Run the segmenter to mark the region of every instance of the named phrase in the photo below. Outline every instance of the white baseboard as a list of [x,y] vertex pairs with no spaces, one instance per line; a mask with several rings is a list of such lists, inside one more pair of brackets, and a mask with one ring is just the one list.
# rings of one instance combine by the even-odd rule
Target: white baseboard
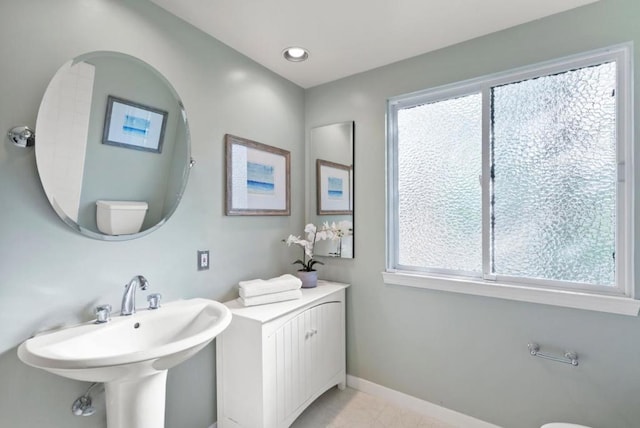
[[417,398],[354,376],[347,375],[347,385],[352,388],[360,391],[383,399],[398,406],[409,409],[415,412],[438,419],[446,423],[467,428],[500,428],[498,426],[446,408]]
[[215,424],[213,424],[208,428],[217,428],[217,422],[213,423]]

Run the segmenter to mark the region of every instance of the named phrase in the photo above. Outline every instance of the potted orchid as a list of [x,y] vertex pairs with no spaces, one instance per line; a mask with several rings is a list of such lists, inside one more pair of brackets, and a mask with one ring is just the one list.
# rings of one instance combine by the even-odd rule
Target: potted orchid
[[320,240],[331,239],[331,240],[339,238],[337,230],[326,223],[319,229],[312,223],[306,225],[304,231],[307,239],[303,239],[299,236],[289,235],[289,237],[283,241],[289,246],[293,244],[300,245],[303,249],[303,257],[293,262],[292,264],[300,264],[301,266],[297,273],[303,283],[302,288],[311,288],[317,286],[317,272],[314,268],[315,265],[323,265],[322,262],[313,259],[313,251],[315,243]]

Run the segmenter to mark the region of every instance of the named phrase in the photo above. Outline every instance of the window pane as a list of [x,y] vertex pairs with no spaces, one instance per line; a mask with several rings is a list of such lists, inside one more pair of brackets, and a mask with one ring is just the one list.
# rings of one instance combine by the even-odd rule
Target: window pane
[[479,178],[481,171],[481,122],[482,106],[480,93],[400,110],[397,118],[398,130],[399,256],[398,261],[400,265],[454,270],[480,273],[482,269],[481,218],[481,189]]
[[492,249],[493,271],[498,274],[605,285],[614,285],[615,218],[616,194],[616,102],[614,90],[616,86],[616,63],[609,63],[538,78],[493,88],[493,107],[492,134],[494,179],[493,184],[493,206]]

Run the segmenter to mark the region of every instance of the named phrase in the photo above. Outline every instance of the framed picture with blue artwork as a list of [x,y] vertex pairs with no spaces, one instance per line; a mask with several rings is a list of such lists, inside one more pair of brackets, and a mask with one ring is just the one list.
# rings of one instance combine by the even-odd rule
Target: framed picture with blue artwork
[[351,166],[344,165],[320,159],[316,159],[316,182],[317,204],[317,215],[351,215],[352,211],[351,182],[352,170]]
[[112,96],[108,96],[107,107],[102,142],[104,144],[157,153],[161,153],[168,113],[159,109]]
[[228,134],[225,136],[226,158],[226,215],[290,215],[290,152],[285,150]]

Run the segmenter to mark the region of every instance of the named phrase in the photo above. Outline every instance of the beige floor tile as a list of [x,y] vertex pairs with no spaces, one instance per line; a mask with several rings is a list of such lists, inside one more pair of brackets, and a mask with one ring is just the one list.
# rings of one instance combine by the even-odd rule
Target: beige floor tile
[[402,409],[392,405],[387,405],[383,410],[378,420],[382,422],[383,426],[391,428],[417,428],[422,419],[422,415],[408,410]]
[[454,426],[443,422],[435,418],[425,416],[424,415],[418,425],[418,428],[458,428]]
[[450,425],[431,417],[419,414],[410,410],[401,408],[371,395],[349,388],[341,392],[338,388],[332,388],[321,396],[304,411],[293,424],[290,428],[456,428]]

